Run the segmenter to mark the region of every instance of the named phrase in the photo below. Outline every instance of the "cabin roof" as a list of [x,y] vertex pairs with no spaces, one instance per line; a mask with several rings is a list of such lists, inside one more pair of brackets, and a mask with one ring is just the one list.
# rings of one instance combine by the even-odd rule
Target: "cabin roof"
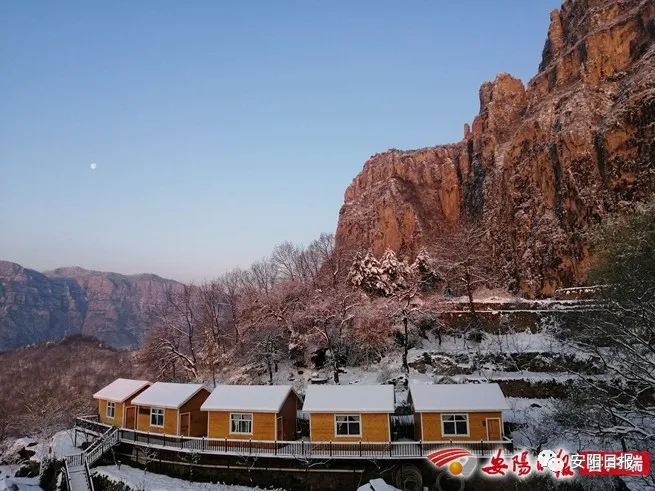
[[502,411],[510,408],[498,384],[494,383],[466,383],[464,384],[410,384],[409,391],[415,412],[464,411]]
[[271,385],[219,385],[213,390],[211,394],[201,407],[201,410],[210,411],[237,411],[241,410],[259,412],[279,412],[290,393],[294,390],[290,385],[279,386]]
[[201,384],[168,383],[162,382],[156,382],[132,400],[135,405],[178,409],[205,387]]
[[146,387],[152,384],[148,381],[119,378],[99,391],[94,394],[92,398],[122,403],[145,387]]
[[307,387],[303,407],[303,412],[346,412],[369,413],[394,413],[394,387],[390,385],[315,385]]

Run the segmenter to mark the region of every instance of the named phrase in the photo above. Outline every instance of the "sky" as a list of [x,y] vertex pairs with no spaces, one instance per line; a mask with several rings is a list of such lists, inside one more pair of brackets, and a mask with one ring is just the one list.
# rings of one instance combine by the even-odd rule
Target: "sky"
[[305,245],[324,232],[334,232],[345,190],[371,155],[391,148],[411,149],[458,141],[479,109],[478,86],[506,71],[526,82],[536,74],[549,23],[549,12],[560,6],[560,1],[484,0],[462,2],[429,0],[283,0],[275,1],[155,0],[69,1],[7,0],[0,3],[0,259],[42,271],[68,265],[127,274],[146,272],[189,282],[210,279],[235,266],[245,267],[264,256],[283,240]]

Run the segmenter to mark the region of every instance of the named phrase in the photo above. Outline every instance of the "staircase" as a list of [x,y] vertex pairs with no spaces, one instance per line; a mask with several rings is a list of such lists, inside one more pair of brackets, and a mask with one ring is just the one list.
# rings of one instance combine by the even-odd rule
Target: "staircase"
[[112,427],[100,436],[94,443],[84,450],[85,459],[88,466],[92,466],[96,462],[119,441],[119,437],[118,428]]
[[90,476],[89,469],[84,454],[79,454],[67,456],[64,458],[65,464],[66,477],[69,491],[94,491],[93,483]]
[[69,491],[94,491],[93,483],[91,477],[89,467],[97,461],[118,442],[118,428],[112,427],[103,434],[91,445],[80,454],[70,455],[65,457],[65,468]]

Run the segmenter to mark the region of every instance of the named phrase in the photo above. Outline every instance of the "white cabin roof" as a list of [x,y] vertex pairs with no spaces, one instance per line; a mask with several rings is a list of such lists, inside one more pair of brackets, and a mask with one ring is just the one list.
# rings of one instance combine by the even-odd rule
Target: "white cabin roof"
[[473,412],[480,411],[501,411],[508,410],[509,406],[498,384],[494,383],[484,383],[480,384],[466,383],[464,384],[410,384],[409,389],[415,412],[430,412],[453,411]]
[[136,397],[132,401],[135,405],[178,409],[205,387],[201,384],[168,383],[162,382],[156,382],[143,392]]
[[214,389],[209,397],[201,406],[201,410],[208,411],[241,411],[264,412],[279,412],[293,389],[290,385],[279,386],[271,385],[219,385]]
[[309,385],[306,390],[305,400],[303,406],[303,412],[345,412],[368,413],[393,413],[395,408],[394,386],[390,385]]
[[94,394],[92,398],[121,403],[125,401],[145,387],[146,387],[152,384],[148,381],[119,378],[99,391]]

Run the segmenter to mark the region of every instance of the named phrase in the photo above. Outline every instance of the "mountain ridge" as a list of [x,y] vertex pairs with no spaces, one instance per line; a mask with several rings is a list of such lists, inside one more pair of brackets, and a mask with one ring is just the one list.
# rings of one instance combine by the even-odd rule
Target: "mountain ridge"
[[149,311],[165,300],[167,291],[182,288],[182,283],[147,273],[132,275],[88,270],[78,267],[57,268],[51,271],[40,272],[9,261],[0,261],[0,351],[48,341],[55,341],[71,335],[80,334],[93,337],[112,347],[123,348],[136,348],[142,344],[145,330],[149,324]]

